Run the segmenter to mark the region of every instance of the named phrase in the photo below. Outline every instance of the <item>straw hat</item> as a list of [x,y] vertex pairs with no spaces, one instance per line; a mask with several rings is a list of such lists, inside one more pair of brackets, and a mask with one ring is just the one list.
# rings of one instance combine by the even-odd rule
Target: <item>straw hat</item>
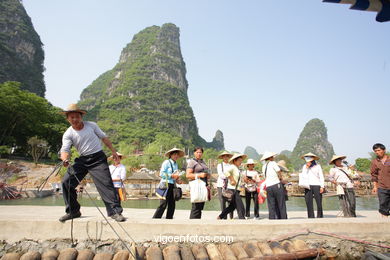
[[285,172],[289,172],[288,168],[287,167],[286,162],[283,160],[281,160],[277,162],[277,164],[281,169],[281,170]]
[[78,112],[82,114],[83,115],[87,113],[87,111],[80,109],[77,104],[71,104],[69,105],[68,105],[67,109],[60,112],[61,113],[65,115],[68,113],[73,112]]
[[254,165],[258,163],[256,162],[252,159],[248,159],[246,163],[243,164],[246,165],[252,165],[250,164]]
[[[117,151],[117,155],[121,158],[119,159],[123,159],[127,157],[126,156],[118,152]],[[108,157],[108,160],[113,160],[113,156],[111,155],[112,156]]]
[[166,152],[165,155],[166,157],[170,157],[170,156],[173,152],[177,152],[179,153],[179,157],[183,157],[185,154],[185,152],[178,148],[172,148],[172,149]]
[[247,157],[247,155],[239,153],[234,154],[229,160],[229,164],[230,163],[232,164],[234,160],[240,157],[242,157],[242,158],[244,161]]
[[334,161],[338,159],[339,159],[343,160],[347,157],[342,155],[341,156],[333,155],[332,159],[329,161],[329,164],[334,164]]
[[224,151],[220,154],[219,154],[217,158],[219,159],[223,159],[221,158],[225,155],[229,155],[229,159],[234,155],[229,152],[225,150],[226,151]]
[[274,157],[278,154],[276,153],[267,151],[267,153],[266,151],[260,160],[262,161],[270,158],[273,157]]
[[306,154],[305,154],[301,156],[301,159],[305,160],[305,157],[312,157],[314,161],[315,160],[319,160],[321,158],[316,155],[312,153],[308,153]]

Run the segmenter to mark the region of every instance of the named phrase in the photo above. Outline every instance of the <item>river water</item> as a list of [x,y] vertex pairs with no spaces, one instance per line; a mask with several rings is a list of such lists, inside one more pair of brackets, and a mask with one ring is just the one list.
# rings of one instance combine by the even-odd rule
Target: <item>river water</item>
[[[61,194],[43,198],[8,200],[0,201],[0,205],[29,205],[52,206],[64,206],[64,202]],[[153,199],[131,199],[121,203],[124,208],[147,208],[151,209],[156,208],[159,204],[159,200]],[[378,200],[376,196],[372,196],[368,197],[357,197],[357,210],[378,210]],[[306,205],[303,197],[290,197],[287,203],[287,207],[288,211],[306,211]],[[323,210],[340,210],[338,197],[323,197]],[[212,210],[219,211],[220,209],[218,198],[214,197],[213,199],[205,204],[205,210]],[[176,203],[176,209],[188,210],[191,209],[191,204],[189,199],[182,199]],[[94,206],[92,201],[85,194],[81,197],[79,197],[79,201],[82,206]],[[260,205],[260,211],[267,211],[266,203]],[[102,200],[95,200],[99,206],[104,207]],[[251,205],[253,209],[253,200]],[[245,199],[243,199],[244,204],[245,206]]]

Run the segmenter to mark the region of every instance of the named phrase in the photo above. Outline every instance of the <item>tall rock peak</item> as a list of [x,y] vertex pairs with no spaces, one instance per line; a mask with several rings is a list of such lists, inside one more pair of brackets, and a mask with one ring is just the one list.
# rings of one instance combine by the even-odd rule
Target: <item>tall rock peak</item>
[[319,156],[321,159],[320,161],[325,164],[329,161],[334,153],[334,150],[332,145],[328,140],[327,128],[322,120],[316,118],[309,121],[305,126],[298,139],[295,147],[291,155],[292,160],[295,168],[299,168],[304,162],[300,158],[303,154],[311,152]]
[[43,64],[44,58],[44,54],[40,38],[34,28],[30,18],[20,0],[0,0],[0,7],[0,83],[7,81],[17,81],[21,83],[21,88],[37,94],[43,98],[45,94],[45,87],[43,74],[44,68]]
[[[122,50],[118,63],[110,70],[100,76],[82,92],[79,105],[90,111],[87,118],[98,121],[102,128],[108,132],[115,142],[123,141],[128,142],[139,142],[146,144],[152,142],[157,134],[163,132],[182,137],[189,145],[212,145],[199,136],[196,121],[187,96],[188,83],[186,77],[186,70],[180,47],[180,29],[173,24],[165,24],[161,26],[151,26],[134,35],[132,41]],[[217,132],[216,141],[218,147],[223,146],[223,134]]]
[[224,137],[222,131],[218,130],[217,130],[215,135],[211,143],[210,144],[209,142],[207,146],[215,149],[219,151],[225,149],[224,142]]

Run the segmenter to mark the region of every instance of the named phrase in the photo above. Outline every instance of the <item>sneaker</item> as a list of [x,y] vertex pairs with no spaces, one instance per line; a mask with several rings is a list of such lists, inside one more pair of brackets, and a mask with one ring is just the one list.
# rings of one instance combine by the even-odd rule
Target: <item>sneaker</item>
[[116,213],[116,214],[110,216],[111,218],[118,222],[123,222],[127,219],[124,217],[120,214]]
[[63,216],[60,218],[59,219],[60,222],[65,222],[65,221],[81,217],[81,215],[80,211],[72,214],[68,213]]
[[252,219],[256,220],[260,220],[260,217],[255,217]]

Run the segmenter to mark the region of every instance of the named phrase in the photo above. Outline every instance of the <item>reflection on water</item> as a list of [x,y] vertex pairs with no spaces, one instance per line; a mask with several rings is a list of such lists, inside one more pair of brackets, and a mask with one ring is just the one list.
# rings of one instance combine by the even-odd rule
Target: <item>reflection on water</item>
[[[0,201],[0,205],[31,205],[54,206],[64,206],[64,202],[62,196],[50,196],[52,197],[41,198]],[[122,202],[122,206],[126,208],[148,208],[155,209],[159,204],[159,200],[151,199],[152,200],[143,199],[138,200],[129,200]],[[378,210],[378,201],[377,197],[357,197],[357,210]],[[287,203],[287,209],[290,211],[305,211],[306,207],[305,202],[303,197],[290,197]],[[323,210],[339,210],[339,202],[337,197],[325,197],[323,200]],[[214,198],[205,204],[205,210],[214,210],[219,211],[220,209],[218,198]],[[191,209],[191,204],[189,199],[182,199],[176,203],[176,209]],[[85,195],[78,200],[82,206],[94,206],[93,202]],[[260,211],[267,211],[266,203],[260,205]],[[95,200],[98,206],[104,207],[103,201]],[[244,204],[245,206],[245,199],[243,199]],[[252,202],[252,209],[253,207],[253,200]]]

